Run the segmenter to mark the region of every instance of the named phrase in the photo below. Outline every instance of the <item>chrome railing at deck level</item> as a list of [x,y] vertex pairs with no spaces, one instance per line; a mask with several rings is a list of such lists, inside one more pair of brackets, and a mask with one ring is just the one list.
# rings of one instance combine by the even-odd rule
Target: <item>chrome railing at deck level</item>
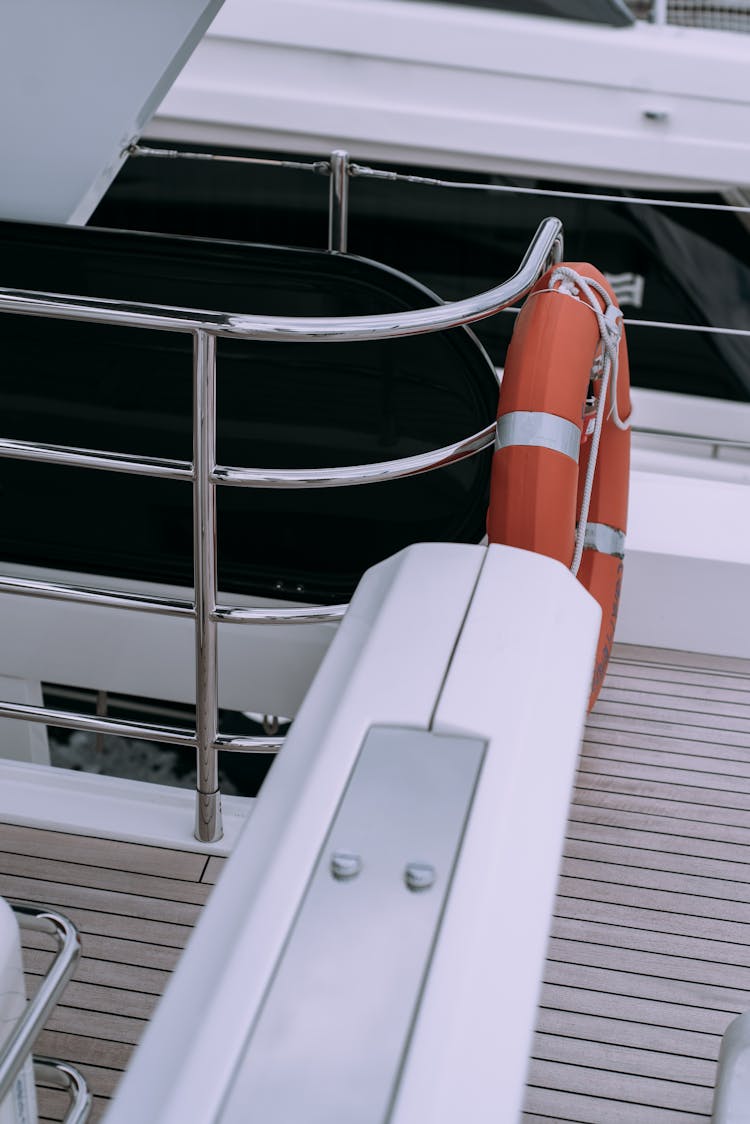
[[[279,748],[280,739],[218,734],[218,622],[275,624],[339,619],[346,607],[255,610],[217,605],[216,487],[223,485],[267,488],[308,487],[313,488],[355,485],[428,471],[476,453],[493,441],[494,425],[454,445],[397,461],[340,468],[287,471],[227,467],[216,464],[216,337],[327,343],[385,339],[437,331],[470,323],[500,311],[525,296],[549,265],[562,259],[562,223],[550,217],[541,223],[515,275],[485,293],[452,303],[400,313],[342,318],[301,318],[256,316],[147,305],[68,295],[0,289],[0,312],[191,334],[193,341],[193,462],[171,461],[114,452],[1,439],[0,456],[192,482],[193,492],[194,600],[179,601],[123,594],[101,588],[8,578],[0,580],[0,592],[112,606],[135,611],[192,617],[195,624],[195,730],[124,721],[21,704],[0,703],[0,716],[194,748],[197,756],[196,839],[212,843],[222,837],[217,751],[265,752]],[[331,178],[331,250],[345,249],[348,173],[346,153],[335,153],[332,163],[339,169]]]

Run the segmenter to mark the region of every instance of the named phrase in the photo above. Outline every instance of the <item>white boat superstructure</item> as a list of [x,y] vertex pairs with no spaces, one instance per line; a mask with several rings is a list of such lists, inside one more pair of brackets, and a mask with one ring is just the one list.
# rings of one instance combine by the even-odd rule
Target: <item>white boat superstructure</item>
[[747,185],[747,140],[749,35],[638,19],[629,27],[606,26],[472,6],[407,0],[275,0],[275,4],[228,0],[158,111],[146,135],[171,141],[309,153],[345,147],[356,160],[427,165],[644,189],[699,190]]
[[139,2],[109,9],[106,18],[93,18],[84,5],[61,6],[47,0],[34,0],[31,4],[15,5],[4,10],[0,55],[4,92],[0,122],[5,168],[0,187],[0,216],[46,222],[85,223],[122,164],[128,144],[140,134],[221,5],[221,0],[184,0],[160,3],[156,17],[153,4]]
[[[190,460],[1,438],[0,457],[171,480],[193,490],[193,587],[24,565],[2,566],[0,673],[0,894],[46,902],[70,915],[82,933],[82,964],[38,1046],[79,1066],[94,1093],[92,1120],[230,1124],[245,1120],[399,1124],[452,1121],[594,1124],[706,1124],[710,1117],[720,1037],[735,1014],[750,1008],[747,802],[750,791],[750,406],[636,390],[628,554],[617,644],[603,694],[583,727],[600,610],[566,567],[540,555],[483,543],[416,543],[367,570],[348,608],[222,592],[217,576],[216,501],[222,487],[355,486],[434,469],[492,444],[494,425],[438,451],[350,468],[266,469],[221,464],[216,449],[216,342],[234,336],[337,344],[438,330],[514,304],[561,253],[559,222],[542,223],[515,277],[477,298],[384,315],[318,319],[215,312],[61,293],[0,290],[0,312],[38,323],[49,317],[190,337],[193,357],[193,452]],[[289,147],[297,137],[350,136],[332,110],[376,120],[343,93],[346,68],[372,77],[379,91],[415,73],[381,16],[428,28],[414,49],[436,52],[448,29],[472,76],[464,106],[484,104],[474,83],[490,73],[489,55],[475,54],[478,37],[501,23],[521,37],[552,22],[397,0],[296,6],[227,8],[154,128],[193,140],[205,123],[211,138]],[[49,767],[44,724],[157,740],[197,752],[197,793]],[[718,136],[710,178],[695,171],[700,140],[642,145],[644,129],[670,127],[650,99],[623,147],[633,183],[739,183],[728,140]],[[247,108],[257,94],[236,86],[252,35],[263,81],[277,80],[284,58],[311,89],[322,65],[332,82],[315,108],[321,131],[288,129],[273,98],[262,139]],[[179,727],[64,711],[43,705],[46,682],[196,705],[193,724]],[[280,751],[259,796],[220,798],[216,759],[223,752]],[[361,150],[496,168],[494,151],[429,140],[419,149],[412,132],[370,138]],[[671,82],[693,55],[690,35],[643,26],[622,29],[622,62],[636,39],[681,62],[664,72]],[[347,157],[337,150],[325,164],[330,180],[330,249],[346,260]],[[219,728],[219,710],[294,716],[287,739],[234,736]],[[608,67],[590,38],[615,30],[556,24],[556,65],[593,57],[603,76]],[[442,89],[447,58],[419,58],[421,97],[409,130],[443,114],[464,136],[466,123],[423,96],[426,73]],[[24,936],[26,979],[33,993],[49,959],[46,915]],[[745,114],[730,81],[742,51],[720,35],[711,49],[727,63],[715,95]],[[60,1120],[66,1110],[59,1093],[39,1090],[40,1119]],[[191,99],[210,70],[204,119]],[[358,55],[364,40],[381,61],[369,68]],[[581,155],[565,170],[598,175]],[[510,163],[525,166],[508,130]]]

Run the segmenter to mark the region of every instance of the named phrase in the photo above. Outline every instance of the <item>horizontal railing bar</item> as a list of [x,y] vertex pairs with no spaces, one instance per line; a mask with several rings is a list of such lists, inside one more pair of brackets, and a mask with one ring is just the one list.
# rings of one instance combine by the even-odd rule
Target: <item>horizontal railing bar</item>
[[274,167],[311,172],[324,175],[330,175],[330,160],[322,160],[307,162],[279,159],[249,157],[220,154],[202,151],[155,148],[134,144],[125,149],[125,154],[130,157],[141,157],[179,159],[232,163]]
[[0,702],[0,717],[9,718],[45,724],[62,728],[74,729],[128,738],[147,740],[187,748],[195,748],[196,742],[195,733],[168,726],[160,726],[137,722],[129,722],[36,706],[6,702]]
[[683,433],[678,431],[632,425],[632,430],[634,434],[667,438],[707,445],[745,450],[750,450],[750,440],[734,439],[698,434]]
[[634,318],[623,318],[623,324],[628,327],[650,327],[670,330],[690,332],[702,332],[710,334],[743,337],[750,337],[750,329],[735,328],[707,325],[696,325],[674,322],[657,321]]
[[0,576],[0,592],[71,602],[172,616],[185,617],[194,619],[194,604],[190,601],[174,598],[167,598],[151,595],[135,595],[125,592],[75,584],[58,583],[34,579],[25,579]]
[[35,462],[61,464],[69,466],[104,470],[150,477],[183,480],[193,480],[193,469],[190,462],[145,456],[134,457],[128,454],[4,438],[0,438],[0,457],[8,459],[21,459]]
[[273,625],[335,623],[342,619],[348,607],[347,603],[330,606],[318,606],[294,608],[257,608],[217,606],[211,618],[218,622],[239,623]]
[[[611,195],[604,192],[599,193],[568,191],[561,189],[529,188],[513,185],[491,184],[474,181],[457,181],[396,172],[350,162],[349,175],[353,177],[372,178],[393,182],[404,182],[420,185],[546,197],[657,206],[677,209],[710,211],[730,213],[750,213],[750,205],[715,204],[686,200]],[[308,171],[325,175],[330,174],[330,160],[309,162],[253,157],[234,156],[201,151],[186,151],[152,148],[135,144],[126,149],[127,156],[179,159],[236,163]]]
[[140,328],[194,333],[204,331],[215,336],[318,343],[395,338],[438,331],[477,321],[495,313],[526,295],[540,277],[550,262],[560,260],[562,248],[562,224],[558,219],[548,218],[541,223],[517,271],[507,280],[485,292],[462,300],[415,310],[365,316],[339,317],[277,317],[244,315],[0,288],[0,312],[68,319]]
[[[31,705],[0,702],[0,718],[9,718],[44,724],[57,727],[150,741],[192,749],[196,747],[195,732],[167,726],[116,720]],[[220,752],[264,753],[278,752],[285,739],[279,738],[227,735],[221,734],[210,747]]]
[[[693,332],[740,337],[750,337],[750,329],[736,328],[703,324],[697,325],[678,322],[657,321],[624,317],[622,323],[628,327],[650,327],[678,331]],[[520,307],[508,307],[500,310],[507,314],[518,315],[521,311]]]
[[282,737],[259,737],[224,735],[220,735],[211,747],[220,752],[232,752],[248,754],[259,753],[278,753],[286,740]]
[[[176,598],[172,599],[151,595],[134,595],[124,592],[93,587],[2,576],[0,580],[0,593],[4,593],[129,610],[183,618],[194,619],[195,611],[193,602]],[[339,622],[343,617],[349,605],[340,605],[278,608],[270,607],[217,606],[211,618],[219,623],[298,624]]]
[[495,422],[470,437],[441,448],[403,458],[368,464],[322,468],[280,469],[242,468],[217,465],[210,479],[217,484],[271,489],[318,488],[329,488],[360,485],[391,480],[425,473],[470,457],[490,446],[494,442]]
[[395,172],[385,169],[379,169],[355,163],[349,163],[351,177],[371,178],[393,182],[403,182],[418,185],[440,187],[463,190],[475,190],[499,193],[606,202],[611,203],[658,206],[678,209],[701,210],[734,213],[750,213],[750,205],[716,204],[634,196],[618,196],[600,193],[569,191],[558,189],[531,188],[502,184],[491,184],[473,181],[457,181]]

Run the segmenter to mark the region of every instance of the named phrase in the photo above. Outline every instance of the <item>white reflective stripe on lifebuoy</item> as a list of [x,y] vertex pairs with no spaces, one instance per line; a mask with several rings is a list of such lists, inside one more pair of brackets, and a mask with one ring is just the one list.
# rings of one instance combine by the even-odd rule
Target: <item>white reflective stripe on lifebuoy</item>
[[591,550],[622,559],[624,557],[626,536],[623,531],[605,524],[595,523],[587,523],[584,540],[584,550]]
[[546,412],[536,412],[514,411],[499,418],[496,425],[495,450],[515,446],[530,446],[543,447],[562,453],[578,464],[581,435],[578,425],[566,419]]

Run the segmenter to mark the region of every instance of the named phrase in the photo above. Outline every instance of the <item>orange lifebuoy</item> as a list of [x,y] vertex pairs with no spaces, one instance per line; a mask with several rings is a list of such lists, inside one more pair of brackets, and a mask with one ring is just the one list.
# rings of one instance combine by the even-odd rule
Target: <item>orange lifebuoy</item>
[[[489,541],[542,553],[571,566],[589,456],[591,451],[592,414],[586,410],[591,381],[596,395],[601,391],[602,372],[593,370],[601,342],[600,327],[592,307],[575,288],[554,282],[555,270],[573,272],[607,291],[613,310],[617,309],[615,294],[601,273],[589,264],[568,263],[563,267],[554,267],[534,286],[517,319],[508,353],[501,387],[487,526]],[[627,514],[630,447],[630,431],[614,419],[626,419],[630,412],[629,372],[625,340],[622,334],[619,341],[615,415],[609,417],[605,409],[578,577],[603,609],[589,708],[594,705],[606,673],[619,606]]]

